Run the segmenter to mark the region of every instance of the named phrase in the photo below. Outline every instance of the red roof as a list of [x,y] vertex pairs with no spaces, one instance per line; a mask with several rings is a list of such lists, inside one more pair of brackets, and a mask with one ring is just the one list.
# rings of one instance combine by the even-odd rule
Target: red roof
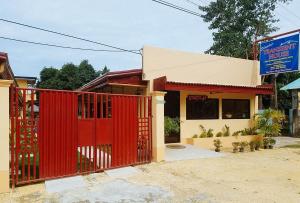
[[189,91],[210,92],[231,93],[250,93],[259,95],[262,94],[273,94],[273,86],[271,85],[249,86],[243,86],[225,85],[213,84],[191,83],[175,82],[171,81],[167,81],[167,79],[164,75],[164,77],[161,77],[154,80],[154,91],[167,91],[165,90],[174,91],[180,91],[184,90]]
[[82,91],[86,91],[107,85],[112,84],[122,84],[127,85],[125,84],[132,85],[147,85],[146,81],[142,81],[142,69],[132,69],[130,70],[129,70],[109,72],[99,77],[84,85],[77,90]]

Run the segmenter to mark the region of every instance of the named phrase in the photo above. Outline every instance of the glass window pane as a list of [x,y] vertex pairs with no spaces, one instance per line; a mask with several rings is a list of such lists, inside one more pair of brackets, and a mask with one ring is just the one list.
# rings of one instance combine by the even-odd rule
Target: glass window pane
[[186,103],[186,118],[187,120],[206,119],[218,119],[219,117],[219,103],[218,99],[208,99],[190,100],[187,96]]
[[223,99],[222,102],[222,118],[225,119],[249,119],[250,117],[250,100],[246,99]]

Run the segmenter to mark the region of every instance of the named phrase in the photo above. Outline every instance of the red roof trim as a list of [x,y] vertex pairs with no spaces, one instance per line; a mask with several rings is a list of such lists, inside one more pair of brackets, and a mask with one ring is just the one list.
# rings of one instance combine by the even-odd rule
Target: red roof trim
[[[84,85],[77,90],[82,91],[87,91],[100,85],[103,86],[104,86],[110,82],[118,82],[118,81],[123,84],[127,84],[125,83],[131,84],[132,82],[135,84],[137,84],[139,82],[144,82],[141,80],[133,80],[128,77],[136,76],[142,77],[142,69],[132,69],[130,70],[129,70],[109,72],[99,77]],[[128,80],[126,80],[127,76],[128,78]]]
[[255,94],[259,95],[262,94],[266,94],[268,95],[273,94],[273,87],[269,85],[262,85],[254,87],[248,86],[244,86],[224,85],[212,84],[190,83],[185,83],[179,82],[167,81],[167,79],[164,75],[164,77],[161,77],[154,80],[154,91],[167,91],[165,90],[181,91],[185,90],[188,91],[209,92],[231,93],[244,93]]

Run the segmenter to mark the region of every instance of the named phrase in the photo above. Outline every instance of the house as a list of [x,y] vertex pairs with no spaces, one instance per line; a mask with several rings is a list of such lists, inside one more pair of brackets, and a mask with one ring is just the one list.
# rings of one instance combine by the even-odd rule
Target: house
[[19,87],[25,88],[32,87],[36,84],[37,78],[35,77],[17,76],[15,76],[13,72],[9,63],[8,54],[3,52],[0,52],[0,79],[3,80],[13,80],[15,85]]
[[214,132],[221,131],[225,125],[229,126],[232,132],[246,128],[251,126],[253,116],[258,109],[258,95],[268,95],[273,94],[272,86],[262,86],[259,74],[258,62],[256,61],[235,58],[194,53],[145,46],[143,49],[143,64],[141,69],[111,72],[99,77],[80,88],[80,91],[106,92],[120,94],[152,95],[150,94],[158,91],[166,93],[164,97],[164,116],[180,119],[180,134],[174,135],[175,139],[171,139],[171,142],[178,142],[185,143],[187,138],[191,137],[195,134],[199,134],[199,125],[214,129]]
[[[152,114],[154,118],[152,129],[154,142],[157,146],[153,146],[154,155],[164,158],[164,143],[187,143],[187,139],[200,132],[199,125],[203,125],[207,129],[211,128],[216,133],[223,130],[225,125],[229,126],[231,132],[233,132],[253,126],[253,117],[258,109],[258,95],[269,95],[273,94],[273,87],[268,85],[261,85],[258,61],[195,53],[146,46],[143,48],[142,61],[142,68],[123,71],[111,72],[99,77],[80,88],[79,91],[107,92],[117,94],[155,95],[152,104]],[[163,117],[178,118],[180,125],[180,132],[167,137],[164,134]]]
[[300,107],[299,103],[300,99],[299,100],[300,94],[300,78],[288,84],[280,89],[280,90],[285,91],[291,91],[292,99],[292,107],[293,108],[289,109],[289,129],[291,134],[296,137],[299,137],[300,133]]

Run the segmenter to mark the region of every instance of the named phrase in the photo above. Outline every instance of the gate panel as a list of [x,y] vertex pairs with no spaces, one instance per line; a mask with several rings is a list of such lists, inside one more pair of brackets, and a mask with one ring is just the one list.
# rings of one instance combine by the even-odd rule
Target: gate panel
[[151,97],[139,96],[104,94],[100,93],[33,89],[16,88],[12,87],[10,92],[11,100],[10,112],[11,126],[11,173],[12,185],[16,185],[43,180],[88,173],[119,167],[151,162]]
[[137,102],[136,97],[122,96],[112,96],[112,113],[113,127],[114,125],[113,132],[112,157],[112,167],[118,167],[135,164],[137,160],[137,123],[138,119],[137,114]]
[[77,126],[77,94],[66,92],[48,92],[40,91],[40,114],[39,131],[40,171],[40,178],[50,178],[71,175],[76,173],[77,155],[77,134],[76,130]]

